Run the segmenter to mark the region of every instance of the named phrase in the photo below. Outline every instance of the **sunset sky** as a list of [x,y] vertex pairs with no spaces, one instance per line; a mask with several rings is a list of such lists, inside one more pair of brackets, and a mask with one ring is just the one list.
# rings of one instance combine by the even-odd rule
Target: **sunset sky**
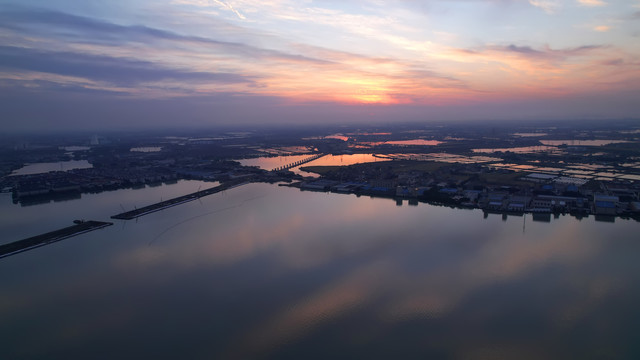
[[23,130],[77,127],[196,126],[223,124],[316,123],[359,123],[409,121],[640,118],[640,0],[429,0],[425,1],[327,0],[314,1],[272,0],[47,0],[0,1],[0,115],[5,128]]

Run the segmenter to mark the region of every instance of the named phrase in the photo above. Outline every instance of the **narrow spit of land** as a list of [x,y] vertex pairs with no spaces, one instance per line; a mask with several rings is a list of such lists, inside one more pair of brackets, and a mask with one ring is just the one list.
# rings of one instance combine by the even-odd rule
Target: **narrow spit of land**
[[159,202],[151,205],[111,216],[112,219],[130,220],[155,212],[184,203],[196,200],[199,198],[249,183],[247,182],[228,182],[221,185],[182,196]]
[[113,225],[113,223],[96,221],[85,221],[78,224],[50,232],[14,242],[8,244],[0,245],[0,258],[12,255],[29,250],[52,243],[66,239],[77,235]]

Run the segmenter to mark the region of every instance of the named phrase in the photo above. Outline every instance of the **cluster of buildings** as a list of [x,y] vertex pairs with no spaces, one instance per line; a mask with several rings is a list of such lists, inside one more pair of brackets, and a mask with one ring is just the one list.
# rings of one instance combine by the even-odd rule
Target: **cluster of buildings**
[[423,182],[418,181],[419,175],[409,176],[406,173],[398,176],[368,180],[360,178],[348,181],[335,180],[335,176],[299,183],[301,190],[326,191],[395,198],[396,200],[409,199],[409,204],[417,204],[415,200],[447,204],[457,206],[482,209],[487,212],[506,213],[532,213],[536,214],[567,213],[581,216],[590,214],[618,216],[640,216],[640,184],[632,181],[620,182],[587,181],[582,179],[522,173],[518,180],[521,185],[499,185],[484,183],[476,177],[457,178],[454,182],[450,177],[447,181],[430,176],[423,176]]
[[575,196],[550,195],[544,194],[530,195],[512,194],[492,191],[481,195],[477,203],[477,207],[490,211],[504,212],[557,213],[591,214],[604,215],[617,215],[637,213],[640,214],[640,201],[622,202],[618,196],[595,193],[588,196],[581,195]]
[[175,173],[159,168],[89,168],[85,169],[75,169],[67,171],[56,171],[37,174],[8,176],[4,179],[5,185],[12,189],[14,201],[29,197],[53,195],[58,193],[79,192],[92,192],[135,186],[173,181],[177,178]]
[[242,178],[273,182],[281,179],[272,179],[273,174],[256,168],[244,167],[235,162],[229,161],[216,162],[206,161],[181,162],[180,166],[159,164],[162,166],[137,166],[124,162],[119,166],[111,164],[102,164],[97,167],[23,175],[11,175],[0,179],[0,188],[7,192],[12,192],[14,203],[38,203],[36,198],[44,199],[48,197],[57,198],[76,198],[68,195],[89,192],[98,192],[126,188],[134,188],[175,182],[180,179],[193,179],[209,181],[224,181]]

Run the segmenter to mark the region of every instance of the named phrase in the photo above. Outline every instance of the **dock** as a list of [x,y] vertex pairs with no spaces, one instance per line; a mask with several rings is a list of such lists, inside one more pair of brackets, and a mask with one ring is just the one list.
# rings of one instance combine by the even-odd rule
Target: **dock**
[[221,185],[189,194],[163,201],[147,206],[111,216],[111,219],[130,220],[162,210],[171,207],[199,199],[201,197],[213,194],[236,187],[249,183],[245,181],[240,183],[236,182],[229,182],[221,184]]
[[113,223],[96,221],[83,221],[75,225],[32,237],[6,244],[0,246],[0,258],[9,256],[26,251],[85,233],[113,225]]

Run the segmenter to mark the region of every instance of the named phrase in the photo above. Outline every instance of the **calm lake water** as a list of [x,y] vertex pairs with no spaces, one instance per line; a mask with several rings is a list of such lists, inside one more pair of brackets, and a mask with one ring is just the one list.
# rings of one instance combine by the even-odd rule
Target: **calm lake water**
[[526,154],[538,152],[542,152],[555,150],[558,149],[554,146],[537,145],[539,146],[518,147],[508,148],[494,148],[474,149],[471,150],[475,153],[487,153],[506,152],[519,153]]
[[[0,331],[2,358],[83,359],[142,358],[235,359],[259,358],[322,359],[332,358],[435,359],[637,359],[640,355],[640,261],[639,222],[618,219],[613,223],[562,216],[547,223],[521,217],[483,216],[482,211],[453,209],[422,204],[397,206],[395,200],[312,192],[266,184],[249,184],[129,221],[0,260]],[[78,200],[25,207],[14,205],[6,194],[0,195],[0,230],[4,243],[66,226],[75,218],[105,220],[119,212],[213,185],[196,181],[182,181],[175,185],[84,195]]]
[[38,163],[28,164],[21,168],[13,171],[11,175],[25,175],[45,173],[53,171],[66,171],[76,169],[92,168],[94,166],[86,160],[70,160],[72,161],[67,161],[44,163]]
[[130,149],[131,152],[146,152],[144,153],[153,152],[160,152],[162,149],[162,147],[135,147]]

